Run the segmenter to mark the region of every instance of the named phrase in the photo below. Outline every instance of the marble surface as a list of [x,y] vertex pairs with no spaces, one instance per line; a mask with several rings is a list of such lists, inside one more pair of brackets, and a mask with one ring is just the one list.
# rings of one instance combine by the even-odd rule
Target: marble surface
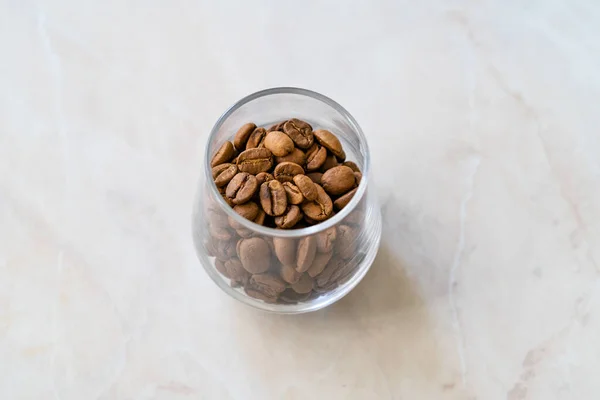
[[[594,0],[480,1],[357,1],[340,3],[311,1],[66,1],[0,0],[0,399],[466,399],[596,399],[600,397],[600,114],[600,3]],[[293,317],[273,316],[249,309],[224,295],[205,275],[194,254],[190,232],[191,203],[202,160],[202,146],[213,123],[229,104],[256,90],[279,85],[307,87],[332,97],[350,110],[366,131],[374,158],[373,169],[385,221],[382,246],[372,270],[350,295],[324,311]]]

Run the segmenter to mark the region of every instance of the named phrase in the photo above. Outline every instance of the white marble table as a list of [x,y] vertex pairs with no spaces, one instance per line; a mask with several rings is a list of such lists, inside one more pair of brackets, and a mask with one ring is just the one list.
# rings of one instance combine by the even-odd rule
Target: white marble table
[[[597,0],[559,1],[373,1],[339,3],[311,1],[33,1],[2,0],[0,10],[0,399],[245,399],[578,399],[600,399],[600,58],[600,4]],[[191,204],[207,133],[222,111],[241,96],[263,88],[284,85],[307,87],[335,98],[355,115],[369,137],[385,222],[383,244],[373,268],[358,288],[337,304],[321,312],[294,317],[271,316],[248,308],[227,297],[208,279],[196,260],[190,237]]]

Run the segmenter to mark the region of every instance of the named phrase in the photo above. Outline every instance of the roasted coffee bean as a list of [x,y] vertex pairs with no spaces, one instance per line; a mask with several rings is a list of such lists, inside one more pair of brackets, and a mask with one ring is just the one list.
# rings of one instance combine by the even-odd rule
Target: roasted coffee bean
[[322,172],[326,172],[326,171],[339,165],[339,164],[336,157],[332,154],[328,154],[325,163],[321,166],[320,171]]
[[231,200],[231,199],[227,197],[225,193],[222,193],[222,197],[227,204],[231,207],[234,207],[235,205]]
[[316,236],[307,236],[299,240],[296,255],[296,267],[297,271],[301,272],[305,272],[312,264],[314,260],[316,253]]
[[352,199],[356,192],[357,192],[358,188],[355,188],[340,197],[336,200],[333,203],[336,210],[340,210],[344,208]]
[[314,292],[320,294],[326,293],[331,291],[337,287],[339,287],[338,286],[337,282],[331,282],[333,283],[329,283],[322,287],[317,286],[315,282],[315,284],[313,288]]
[[282,302],[288,304],[294,304],[303,301],[307,300],[310,296],[310,292],[301,294],[296,292],[293,289],[289,288],[280,294],[279,299]]
[[347,225],[340,225],[338,228],[338,235],[335,248],[335,251],[339,258],[344,259],[349,259],[353,257],[356,252],[357,242],[357,238],[358,230],[354,227]]
[[324,173],[318,172],[313,172],[311,173],[307,173],[306,176],[310,178],[313,182],[320,185],[323,174]]
[[240,127],[235,136],[233,141],[235,148],[239,151],[243,151],[246,147],[249,138],[256,128],[255,124],[250,122],[245,124],[241,127]]
[[362,179],[362,173],[360,172],[354,172],[356,185],[358,186],[360,183]]
[[270,268],[271,252],[268,244],[263,238],[256,237],[246,239],[242,239],[238,242],[237,251],[238,256],[244,268],[249,272],[253,274],[257,274],[265,272]]
[[[302,203],[304,199],[304,197],[302,193],[297,186],[292,183],[288,182],[283,182],[283,186],[286,192],[288,204],[297,205]],[[316,194],[316,189],[315,192]]]
[[210,233],[212,238],[218,241],[226,241],[231,239],[233,235],[233,234],[229,229],[221,227],[213,226],[215,227],[211,227]]
[[226,260],[230,258],[235,257],[236,253],[236,248],[234,240],[220,240],[215,242],[216,256],[219,258]]
[[227,278],[230,278],[230,276],[229,276],[226,268],[225,267],[225,262],[221,260],[217,259],[215,259],[215,267],[219,273],[220,273]]
[[271,180],[273,181],[266,182],[261,185],[259,194],[260,198],[260,202],[264,211],[271,216],[278,216],[284,213],[287,207],[287,196],[282,184],[276,180]]
[[249,220],[253,221],[258,215],[259,211],[259,207],[256,203],[252,202],[248,202],[246,203],[233,206],[234,211],[243,217]]
[[293,181],[300,191],[305,199],[309,201],[314,201],[317,197],[317,190],[315,185],[309,177],[305,175],[296,175],[293,177]]
[[327,265],[323,271],[317,276],[315,281],[316,287],[323,287],[327,286],[330,282],[331,277],[335,272],[338,269],[346,263],[337,258],[333,257],[332,258]]
[[243,228],[236,229],[236,234],[242,238],[249,238],[255,236],[254,231],[250,230],[251,229]]
[[331,195],[341,195],[351,190],[355,185],[355,179],[354,172],[348,167],[343,165],[332,168],[325,172],[322,178],[322,185],[326,192]]
[[296,259],[297,243],[296,239],[273,237],[273,248],[276,255],[280,262],[284,265],[295,265]]
[[265,223],[266,213],[261,209],[260,208],[256,218],[254,220],[255,223],[260,225],[264,225]]
[[278,276],[272,273],[262,273],[260,274],[256,274],[251,277],[249,283],[252,287],[257,289],[269,296],[277,296],[286,289],[286,283]]
[[298,281],[302,275],[303,274],[297,271],[296,272],[295,265],[284,265],[281,267],[280,274],[281,278],[286,282],[290,284],[295,284],[293,283],[299,282]]
[[329,252],[330,253],[317,253],[313,262],[307,272],[313,278],[321,273],[325,268],[328,263],[332,257],[333,253]]
[[301,220],[303,216],[301,211],[299,207],[295,205],[290,205],[282,215],[275,217],[275,224],[280,228],[285,229],[289,229],[293,227]]
[[219,211],[210,211],[209,210],[208,215],[209,222],[212,227],[223,228],[227,229],[229,228],[228,219],[226,214]]
[[258,185],[256,177],[245,172],[239,172],[228,184],[226,192],[227,197],[231,199],[234,204],[243,204],[250,200],[258,188]]
[[255,175],[261,172],[266,172],[272,168],[273,164],[272,154],[271,151],[265,148],[253,148],[246,150],[239,155],[237,165],[240,172],[247,172],[253,175]]
[[278,131],[272,131],[267,134],[264,143],[264,147],[268,149],[272,152],[274,156],[281,157],[285,156],[291,153],[295,149],[294,143],[289,136],[282,132]]
[[227,276],[233,281],[242,285],[246,284],[250,278],[250,274],[244,269],[242,264],[238,258],[233,258],[225,261],[224,266],[227,272]]
[[219,149],[215,154],[211,160],[211,168],[221,164],[229,162],[235,155],[235,150],[232,143],[227,140]]
[[360,170],[358,166],[355,162],[351,161],[346,161],[342,164],[352,169],[355,172],[360,172]]
[[327,156],[327,152],[326,148],[316,143],[315,143],[306,151],[306,171],[315,171],[322,167],[326,160]]
[[237,171],[237,166],[233,164],[229,163],[224,163],[212,168],[212,176],[217,187],[222,187],[228,184],[231,179],[236,175]]
[[333,209],[333,204],[331,199],[329,196],[320,185],[315,184],[317,191],[317,198],[313,201],[302,204],[302,210],[307,217],[315,221],[324,221],[332,215]]
[[258,127],[251,133],[247,141],[246,146],[246,150],[254,148],[260,148],[264,146],[264,142],[266,135],[266,131],[264,128]]
[[321,129],[314,132],[314,136],[318,143],[325,147],[334,155],[341,160],[345,160],[346,156],[340,141],[334,134],[327,130]]
[[317,251],[321,253],[328,253],[332,252],[334,248],[334,244],[337,238],[337,228],[334,226],[316,235],[317,241]]
[[256,175],[257,182],[259,187],[263,184],[261,183],[267,182],[274,179],[273,175],[267,172],[261,172]]
[[306,157],[305,153],[301,150],[295,147],[292,151],[292,152],[285,156],[281,157],[276,157],[275,160],[277,164],[285,162],[292,162],[302,166],[306,163]]
[[279,131],[283,132],[284,131],[283,128],[285,124],[288,121],[282,121],[282,122],[272,125],[268,130],[268,132],[275,131]]
[[300,165],[290,162],[285,162],[277,165],[274,170],[274,177],[281,182],[292,182],[294,176],[300,174],[304,174],[304,170]]
[[244,289],[245,293],[249,296],[259,300],[262,300],[267,303],[276,303],[277,301],[277,296],[270,296],[257,289],[250,285],[248,285],[244,287]]
[[294,284],[292,284],[291,288],[296,292],[301,294],[310,293],[311,290],[312,292],[313,286],[313,279],[307,274],[303,274],[298,281]]
[[364,220],[365,216],[363,212],[360,210],[355,210],[349,214],[344,220],[344,224],[349,225],[356,226],[360,226],[364,225]]
[[284,132],[292,139],[296,146],[302,149],[306,149],[310,147],[314,142],[314,138],[311,125],[307,123],[295,118],[293,118],[284,124]]

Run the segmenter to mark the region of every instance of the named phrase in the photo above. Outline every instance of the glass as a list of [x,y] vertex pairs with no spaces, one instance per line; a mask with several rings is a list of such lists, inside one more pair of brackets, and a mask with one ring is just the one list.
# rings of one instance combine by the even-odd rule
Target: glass
[[[333,100],[315,92],[297,88],[273,88],[254,93],[237,102],[219,118],[212,130],[207,142],[202,174],[198,182],[192,217],[192,234],[197,255],[206,272],[223,291],[245,304],[267,311],[292,314],[318,310],[335,302],[351,291],[366,274],[376,255],[380,241],[382,225],[378,201],[369,181],[370,155],[366,139],[359,125],[345,109]],[[213,181],[210,164],[211,158],[225,141],[232,140],[238,128],[249,121],[266,128],[291,118],[297,118],[307,122],[315,129],[327,129],[339,138],[347,155],[346,160],[356,162],[363,176],[351,201],[325,222],[299,229],[282,230],[260,225],[240,216],[225,201]],[[288,285],[275,289],[279,296],[275,302],[272,297],[264,299],[251,288],[260,277],[249,282],[249,274],[240,273],[239,247],[250,238],[269,254],[268,259],[263,257],[270,279],[281,275],[285,269],[294,276],[289,264],[303,270],[309,262],[311,267],[303,275],[301,284],[293,286],[300,292],[306,292],[311,284],[313,291],[308,294],[299,294]]]

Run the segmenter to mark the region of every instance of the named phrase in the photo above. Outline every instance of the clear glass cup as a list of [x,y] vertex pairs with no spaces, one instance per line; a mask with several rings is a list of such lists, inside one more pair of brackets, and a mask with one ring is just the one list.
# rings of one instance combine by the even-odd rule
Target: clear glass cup
[[[239,301],[259,309],[284,314],[290,314],[314,311],[334,303],[352,290],[365,275],[373,262],[379,246],[382,224],[378,201],[369,181],[370,155],[366,139],[356,120],[341,106],[331,99],[318,93],[304,89],[283,87],[259,91],[238,101],[221,116],[214,126],[208,139],[202,173],[198,182],[192,217],[192,234],[197,255],[206,272],[221,289]],[[225,141],[232,140],[238,128],[249,121],[266,128],[291,118],[297,118],[307,122],[315,129],[327,129],[339,138],[347,155],[346,160],[355,162],[362,174],[356,193],[348,204],[330,218],[318,224],[298,229],[283,230],[260,225],[242,217],[227,204],[213,181],[210,163],[211,158]],[[262,257],[268,272],[252,278],[245,270],[240,271],[239,248],[248,239],[263,249],[268,248],[269,258]],[[256,285],[264,284],[264,278],[269,280],[269,295],[276,287],[277,299],[266,298],[256,291]],[[286,269],[288,282],[298,277],[290,268],[304,270],[309,263],[309,269],[301,274],[301,283],[292,285],[279,279]],[[312,285],[312,291],[307,294],[308,287]],[[282,281],[286,288],[278,286]]]

